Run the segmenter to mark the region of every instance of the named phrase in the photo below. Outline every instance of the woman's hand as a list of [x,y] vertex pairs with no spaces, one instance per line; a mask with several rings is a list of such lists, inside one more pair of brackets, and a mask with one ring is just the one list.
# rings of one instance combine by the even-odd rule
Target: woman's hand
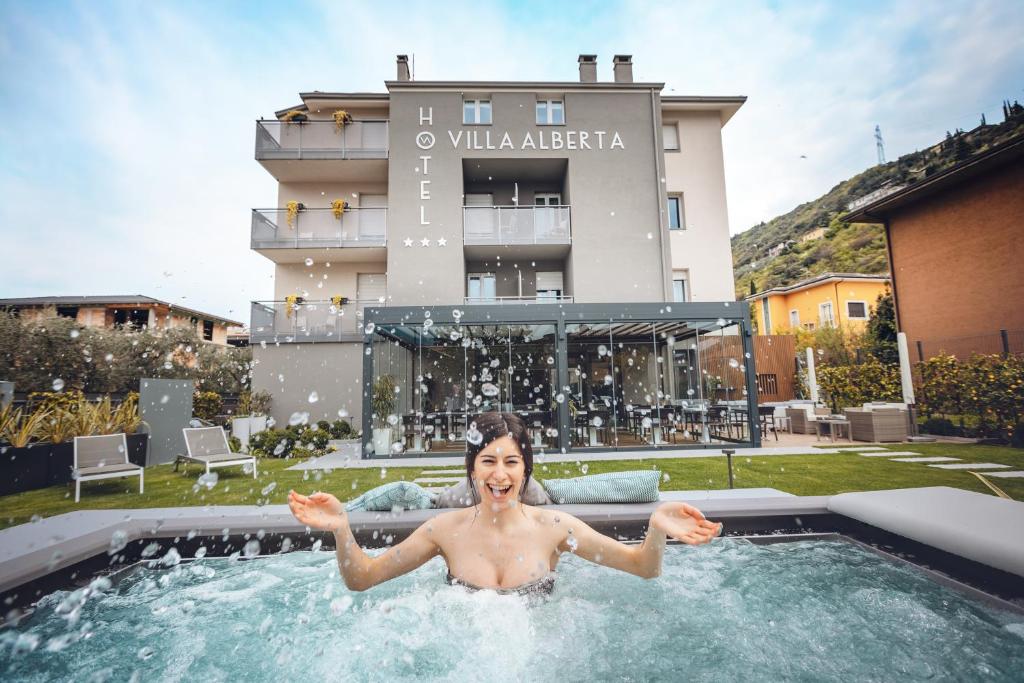
[[667,502],[658,507],[652,515],[650,525],[671,537],[686,544],[698,545],[709,542],[722,532],[722,524],[708,521],[698,509],[682,502]]
[[343,504],[333,495],[322,492],[317,492],[307,497],[292,490],[289,494],[288,504],[293,515],[301,522],[312,528],[326,531],[337,532],[347,526],[347,515]]

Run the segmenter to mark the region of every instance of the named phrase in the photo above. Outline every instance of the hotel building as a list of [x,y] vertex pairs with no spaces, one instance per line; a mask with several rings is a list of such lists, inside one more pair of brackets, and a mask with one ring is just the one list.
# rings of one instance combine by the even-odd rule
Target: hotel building
[[349,418],[365,435],[364,457],[462,450],[475,413],[496,409],[520,411],[530,424],[537,447],[575,449],[698,448],[721,442],[760,443],[756,431],[744,427],[740,411],[757,414],[748,305],[735,303],[720,130],[744,103],[744,97],[662,96],[663,83],[634,83],[630,56],[615,56],[613,81],[598,81],[596,56],[579,56],[580,82],[469,82],[412,80],[405,55],[397,59],[397,76],[382,93],[302,92],[300,103],[256,124],[256,159],[279,183],[277,206],[252,213],[251,248],[275,262],[274,300],[252,303],[253,388],[271,391],[275,421]]

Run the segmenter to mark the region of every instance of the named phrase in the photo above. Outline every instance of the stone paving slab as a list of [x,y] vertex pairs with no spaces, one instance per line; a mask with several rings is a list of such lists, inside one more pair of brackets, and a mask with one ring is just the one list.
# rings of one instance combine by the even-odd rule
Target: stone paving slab
[[904,456],[922,456],[922,454],[917,452],[903,451],[882,451],[884,452],[858,453],[863,457],[881,457]]
[[952,470],[995,469],[1010,469],[1010,466],[1002,464],[990,463],[958,463],[954,464],[928,465],[931,467]]
[[860,446],[838,445],[829,447],[836,450],[849,451],[865,452],[882,451],[888,450],[880,446]]
[[909,462],[926,463],[958,461],[958,458],[939,456],[933,456],[929,457],[916,457],[894,458],[891,459],[892,462]]
[[1024,471],[1000,471],[998,472],[986,472],[985,475],[987,477],[1010,478],[1024,478]]

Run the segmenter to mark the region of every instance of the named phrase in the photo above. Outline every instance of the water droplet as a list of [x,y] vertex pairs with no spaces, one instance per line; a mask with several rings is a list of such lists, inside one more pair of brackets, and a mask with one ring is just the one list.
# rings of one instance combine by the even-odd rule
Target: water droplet
[[59,378],[53,379],[52,385],[53,391],[58,392],[62,391],[65,385],[64,379]]
[[604,381],[605,385],[611,385],[613,382],[613,378],[610,374],[606,374],[604,378]]
[[308,268],[314,264],[314,260],[311,258],[307,257],[305,260],[305,264]]
[[594,416],[591,421],[591,424],[596,427],[601,427],[603,424],[603,419],[599,416]]
[[339,417],[344,418],[348,417],[349,413],[349,411],[343,408],[339,409],[337,413]]
[[481,387],[481,391],[483,395],[490,397],[497,396],[500,392],[500,390],[495,384],[487,382],[489,383],[484,383]]
[[372,322],[367,322],[364,328],[364,332],[367,334],[372,334],[375,330],[375,323],[371,321]]
[[471,422],[465,434],[465,437],[468,442],[474,445],[479,445],[483,439],[483,435],[477,428],[475,421]]
[[173,368],[173,364],[172,361],[168,360],[162,365],[165,369],[169,370]]
[[394,426],[398,424],[399,420],[398,415],[394,414],[389,414],[386,419],[389,425]]
[[647,239],[651,240],[652,238],[653,240],[653,233],[649,232],[648,234],[647,232]]
[[608,348],[604,345],[599,345],[597,349],[599,357],[600,356],[605,356],[608,352]]
[[396,454],[402,453],[404,450],[404,444],[401,442],[394,442],[391,446],[391,451]]
[[353,598],[347,594],[331,601],[330,606],[330,610],[334,616],[339,616],[350,608],[353,603]]
[[257,557],[260,553],[261,549],[261,545],[257,539],[251,539],[245,543],[242,553],[244,557],[249,558]]
[[209,490],[215,487],[218,482],[219,475],[215,472],[211,471],[211,472],[202,474],[198,477],[197,484]]
[[72,329],[69,334],[70,338],[74,339],[79,338],[80,334],[79,330],[75,329]]
[[314,391],[311,391],[308,397],[308,402],[310,403],[314,403],[318,402],[319,399],[318,392]]
[[431,328],[432,327],[434,323],[432,319],[427,318],[423,322],[423,330],[425,331]]
[[556,402],[560,404],[565,402],[565,395],[560,392],[556,394],[555,398]]
[[110,541],[108,552],[109,556],[118,553],[126,547],[128,540],[128,536],[126,532],[120,529],[113,531]]
[[738,360],[734,358],[730,358],[728,362],[729,366],[732,368],[738,368],[740,364]]
[[138,650],[137,654],[137,658],[144,661],[150,659],[154,654],[154,649],[148,646],[144,646]]
[[648,429],[651,428],[652,424],[652,420],[648,417],[644,417],[641,422],[641,424],[644,429]]
[[289,419],[289,425],[292,426],[300,425],[304,425],[308,424],[309,416],[309,412],[293,412]]
[[555,361],[554,357],[552,356],[548,356],[547,359],[547,364],[550,365],[554,365]]
[[586,475],[589,469],[589,465],[585,463],[581,465],[580,469],[582,473],[582,474]]
[[271,482],[266,486],[261,489],[261,494],[264,496],[268,496],[277,486],[276,482]]

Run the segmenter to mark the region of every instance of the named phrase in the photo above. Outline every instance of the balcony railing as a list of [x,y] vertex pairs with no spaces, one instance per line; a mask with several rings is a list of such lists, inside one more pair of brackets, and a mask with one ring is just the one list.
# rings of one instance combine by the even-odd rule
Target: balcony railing
[[484,297],[465,297],[463,302],[467,305],[473,305],[477,304],[484,305],[525,304],[573,303],[573,296],[560,295],[558,296],[506,296]]
[[352,122],[339,129],[333,121],[288,122],[276,120],[258,120],[256,132],[256,159],[378,159],[387,158],[389,133],[387,120],[362,120]]
[[387,208],[348,208],[337,217],[332,209],[305,209],[298,212],[289,225],[287,209],[254,209],[252,213],[251,249],[272,248],[367,247],[386,247],[387,217]]
[[570,206],[498,206],[464,207],[464,244],[470,245],[571,244]]
[[310,343],[335,342],[358,339],[362,332],[363,310],[366,306],[379,304],[378,300],[368,301],[352,301],[338,305],[328,301],[306,301],[290,304],[285,301],[251,302],[250,344],[273,343]]

